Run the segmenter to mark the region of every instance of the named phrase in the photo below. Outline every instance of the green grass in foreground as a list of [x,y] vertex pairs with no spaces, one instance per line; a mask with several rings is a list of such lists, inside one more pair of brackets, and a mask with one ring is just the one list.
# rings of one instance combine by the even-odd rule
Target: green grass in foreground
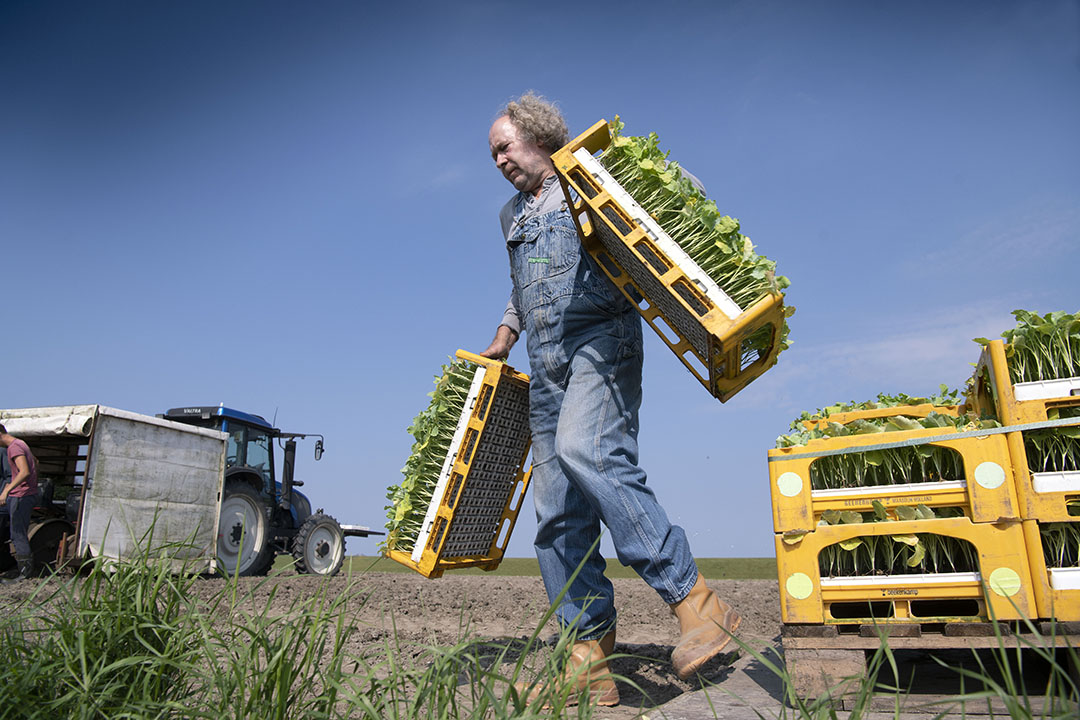
[[[198,572],[174,572],[175,567],[147,555],[132,563],[93,563],[81,576],[52,583],[25,582],[26,596],[8,600],[0,617],[0,684],[5,692],[0,718],[35,720],[189,719],[198,720],[505,720],[588,720],[594,715],[588,702],[570,708],[572,683],[564,681],[560,666],[573,638],[564,632],[554,647],[541,650],[539,638],[552,614],[549,609],[528,639],[491,639],[469,635],[466,620],[458,642],[441,646],[411,643],[391,633],[378,648],[352,650],[351,635],[364,631],[349,604],[363,599],[359,589],[326,584],[311,598],[295,598],[284,608],[273,601],[282,584],[259,579],[254,587],[227,579],[212,598],[195,591]],[[1068,668],[1078,663],[1074,650],[1064,663],[1037,641],[1026,650],[1050,668],[1050,682],[1031,688],[1031,700],[1049,710],[1034,709],[1021,672],[1011,670],[1010,651],[1002,646],[994,659],[1004,680],[991,680],[992,667],[956,668],[964,677],[968,707],[986,707],[989,700],[1002,702],[1013,720],[1076,718],[1077,685]],[[770,650],[760,652],[736,637],[734,642],[784,682],[784,701],[757,716],[801,720],[833,720],[840,717],[828,696],[811,702],[796,696],[781,660]],[[877,679],[897,667],[885,637],[861,676],[855,676],[849,718],[862,718],[872,701],[893,704],[896,719],[905,690],[882,690]],[[518,680],[541,692],[534,700],[514,687]],[[704,690],[722,694],[723,687]]]
[[[698,558],[697,562],[699,569],[707,579],[764,579],[775,580],[777,576],[776,558]],[[478,569],[454,570],[452,575],[531,576],[539,577],[538,561],[534,558],[505,558],[496,570],[488,572]],[[413,573],[414,571],[388,558],[368,556],[348,556],[342,572],[350,570],[354,573],[368,571]],[[633,578],[638,576],[633,569],[622,565],[616,560],[608,560],[607,575],[612,578]]]

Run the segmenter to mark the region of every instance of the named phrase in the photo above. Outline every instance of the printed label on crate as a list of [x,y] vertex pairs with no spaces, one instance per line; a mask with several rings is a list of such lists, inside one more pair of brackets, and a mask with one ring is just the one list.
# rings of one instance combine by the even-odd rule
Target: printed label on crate
[[922,496],[905,496],[891,497],[876,499],[847,499],[842,502],[845,507],[856,508],[864,508],[873,507],[873,502],[878,501],[887,507],[895,505],[909,505],[927,504],[934,501],[935,497],[930,495]]
[[874,501],[879,501],[887,506],[904,505],[914,505],[933,502],[937,494],[946,491],[964,491],[967,486],[966,481],[955,480],[924,483],[908,483],[889,485],[870,486],[858,488],[842,488],[815,490],[811,493],[812,500],[837,500],[847,507],[870,507]]

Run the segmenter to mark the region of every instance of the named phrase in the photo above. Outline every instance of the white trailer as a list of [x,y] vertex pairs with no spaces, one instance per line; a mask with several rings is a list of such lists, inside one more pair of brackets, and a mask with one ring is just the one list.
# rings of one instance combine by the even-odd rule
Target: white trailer
[[27,442],[38,461],[38,473],[43,499],[35,509],[29,537],[37,566],[94,558],[127,559],[145,554],[164,558],[197,570],[213,571],[215,565],[219,512],[226,459],[226,433],[98,405],[66,406],[0,410],[0,421],[11,434]]

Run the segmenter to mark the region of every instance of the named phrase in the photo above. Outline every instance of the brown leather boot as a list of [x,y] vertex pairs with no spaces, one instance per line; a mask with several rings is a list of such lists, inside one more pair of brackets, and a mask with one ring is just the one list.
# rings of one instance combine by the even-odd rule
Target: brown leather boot
[[[588,702],[603,706],[616,706],[620,701],[617,687],[608,667],[607,658],[613,653],[615,642],[615,631],[613,630],[599,640],[578,641],[573,645],[566,665],[563,670],[562,682],[570,684],[570,692],[566,702],[567,706],[577,705],[580,699],[587,694]],[[546,688],[542,685],[536,685],[530,691],[526,683],[517,683],[516,687],[520,693],[528,692],[528,701],[532,703]],[[560,688],[552,688],[557,693]]]
[[718,598],[715,592],[708,588],[703,577],[699,572],[695,585],[684,599],[670,606],[680,623],[681,637],[672,654],[672,662],[679,677],[685,680],[694,674],[703,664],[720,653],[730,640],[731,635],[739,626],[741,618],[728,604]]

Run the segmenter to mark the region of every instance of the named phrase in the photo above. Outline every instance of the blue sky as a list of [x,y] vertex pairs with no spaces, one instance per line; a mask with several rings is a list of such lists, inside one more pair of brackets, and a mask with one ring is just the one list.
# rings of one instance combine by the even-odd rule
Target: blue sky
[[[485,136],[499,105],[530,88],[560,102],[573,134],[618,113],[631,134],[659,133],[662,146],[702,180],[710,194],[790,280],[792,346],[777,366],[725,405],[712,398],[654,336],[647,337],[641,453],[652,486],[699,556],[768,556],[773,550],[766,452],[799,412],[885,393],[923,394],[963,384],[979,354],[972,337],[994,337],[1013,324],[1012,309],[1078,311],[1075,275],[1080,258],[1080,5],[1074,0],[1035,2],[828,2],[516,3],[208,2],[6,2],[0,5],[0,287],[5,319],[0,408],[94,402],[151,415],[179,405],[223,403],[274,419],[283,430],[323,433],[328,450],[319,464],[304,446],[297,469],[313,502],[345,522],[382,526],[386,487],[396,483],[412,442],[405,429],[426,403],[434,373],[458,347],[478,351],[490,342],[510,287],[496,214],[513,190],[491,164]],[[529,501],[510,544],[510,555],[529,556],[534,525]],[[374,540],[350,540],[349,553],[372,554]],[[510,362],[526,370],[523,342]]]

